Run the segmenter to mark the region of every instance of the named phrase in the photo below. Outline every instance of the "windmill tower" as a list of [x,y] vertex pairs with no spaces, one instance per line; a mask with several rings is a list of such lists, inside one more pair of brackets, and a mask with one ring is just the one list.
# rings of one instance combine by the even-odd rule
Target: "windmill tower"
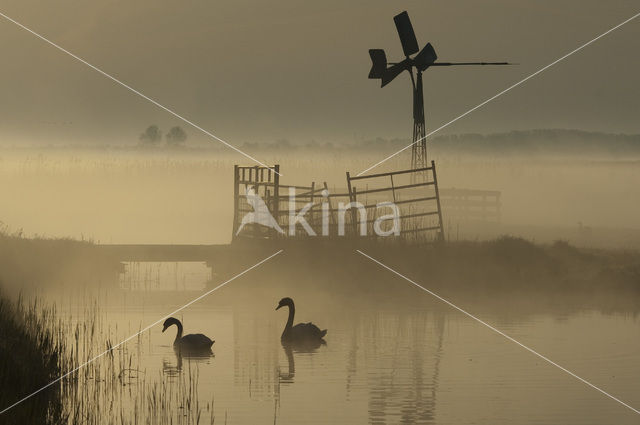
[[427,168],[426,132],[424,108],[422,74],[427,68],[434,66],[488,65],[510,65],[506,62],[436,62],[437,58],[436,52],[430,43],[420,50],[408,13],[405,11],[393,17],[403,49],[405,59],[400,62],[388,64],[384,49],[370,49],[369,53],[372,61],[372,66],[368,78],[381,80],[381,88],[388,84],[405,70],[410,73],[413,90],[413,138],[411,164],[412,169]]

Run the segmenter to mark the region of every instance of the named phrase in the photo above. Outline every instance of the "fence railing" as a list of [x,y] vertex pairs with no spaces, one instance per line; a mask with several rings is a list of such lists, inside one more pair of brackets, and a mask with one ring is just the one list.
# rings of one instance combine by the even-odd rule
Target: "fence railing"
[[482,221],[500,223],[502,213],[501,194],[499,191],[444,188],[440,190],[442,207],[448,218],[457,221]]
[[[400,209],[400,234],[416,236],[425,232],[436,232],[436,240],[444,240],[444,230],[435,162],[431,160],[431,166],[417,169],[411,169],[357,176],[352,176],[347,171],[346,176],[350,202],[361,202],[365,209],[372,209],[385,202],[392,203]],[[356,211],[352,210],[352,224],[355,232],[360,222]],[[367,217],[367,225],[373,224],[377,219]],[[371,200],[371,194],[375,196]]]

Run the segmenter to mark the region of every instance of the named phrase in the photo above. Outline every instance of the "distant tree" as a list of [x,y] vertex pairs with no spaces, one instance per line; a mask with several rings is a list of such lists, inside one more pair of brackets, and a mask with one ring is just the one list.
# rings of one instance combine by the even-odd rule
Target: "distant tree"
[[145,132],[140,135],[139,139],[142,145],[155,145],[162,140],[162,133],[157,125],[150,125],[145,131]]
[[187,139],[187,135],[185,131],[179,126],[173,126],[165,136],[166,143],[170,146],[182,146]]

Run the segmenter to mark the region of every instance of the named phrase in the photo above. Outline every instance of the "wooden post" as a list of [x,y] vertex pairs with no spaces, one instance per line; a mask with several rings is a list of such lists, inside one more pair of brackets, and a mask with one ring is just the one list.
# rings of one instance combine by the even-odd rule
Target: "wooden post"
[[333,214],[333,210],[331,200],[331,195],[329,192],[327,182],[326,184],[326,180],[323,184],[324,186],[324,190],[326,190],[328,194],[327,199],[328,206],[329,212],[329,221],[328,225],[329,231],[329,235],[331,235],[332,223],[335,227],[337,233],[337,220],[334,216]]
[[[271,197],[271,192],[268,186],[265,186],[265,196],[264,200],[266,205],[269,210],[270,213],[272,209],[269,209],[269,204],[270,206],[272,202]],[[273,236],[277,236],[277,232],[273,229],[269,229],[267,232],[267,236],[269,237]]]
[[441,206],[438,187],[436,170],[435,163],[432,159],[431,163],[434,183],[435,193],[437,205],[438,215],[439,221],[440,233],[439,240],[444,241],[445,236],[444,232],[442,215]]
[[274,173],[273,177],[274,181],[273,192],[273,203],[272,208],[276,222],[283,228],[283,222],[281,222],[281,218],[279,212],[280,201],[279,186],[279,176],[280,178],[279,171],[280,169],[277,163],[274,167]]
[[313,206],[314,198],[315,182],[312,182],[311,186],[310,201],[311,205],[312,203],[311,212],[311,225],[312,229],[316,226],[315,219],[316,218],[315,209]]
[[[347,183],[349,195],[349,201],[350,203],[355,202],[355,188],[352,188],[351,181],[350,173],[347,171],[346,173]],[[357,235],[357,225],[355,211],[353,211],[353,208],[350,208],[352,212],[351,214],[352,216],[352,222]]]
[[[253,183],[254,181],[254,191],[256,195],[260,196],[259,187],[260,177],[259,173],[260,169],[259,166],[255,165],[253,169],[255,173]],[[253,234],[254,238],[259,238],[262,232],[262,228],[258,223],[254,223],[252,224],[253,228]]]
[[393,177],[393,174],[390,174],[391,185],[392,189],[393,202],[395,203],[396,202],[395,189]]
[[[358,236],[358,227],[359,211],[356,211],[353,205],[350,209],[352,213],[352,217],[354,232],[354,236]],[[353,203],[357,202],[357,190],[355,186],[353,186]]]
[[232,233],[232,240],[236,239],[236,232],[238,227],[239,205],[239,178],[240,178],[238,165],[234,165],[234,207],[234,211]]
[[352,193],[352,191],[350,174],[347,170],[346,175],[347,183],[349,195],[349,201],[352,202],[353,202]]

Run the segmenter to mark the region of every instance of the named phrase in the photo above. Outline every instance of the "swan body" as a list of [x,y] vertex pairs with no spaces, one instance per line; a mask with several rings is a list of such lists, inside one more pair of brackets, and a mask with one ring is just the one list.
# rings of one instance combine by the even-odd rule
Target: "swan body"
[[180,321],[174,318],[168,318],[164,323],[162,332],[166,331],[170,326],[175,325],[177,326],[178,330],[173,344],[174,348],[189,351],[210,350],[215,341],[202,334],[189,334],[182,337],[183,327]]
[[289,312],[288,319],[281,337],[282,342],[312,342],[314,341],[321,342],[323,338],[326,334],[328,330],[320,330],[317,326],[310,322],[308,323],[300,323],[293,326],[295,311],[295,306],[293,300],[287,297],[280,300],[276,310],[286,306],[289,308]]

